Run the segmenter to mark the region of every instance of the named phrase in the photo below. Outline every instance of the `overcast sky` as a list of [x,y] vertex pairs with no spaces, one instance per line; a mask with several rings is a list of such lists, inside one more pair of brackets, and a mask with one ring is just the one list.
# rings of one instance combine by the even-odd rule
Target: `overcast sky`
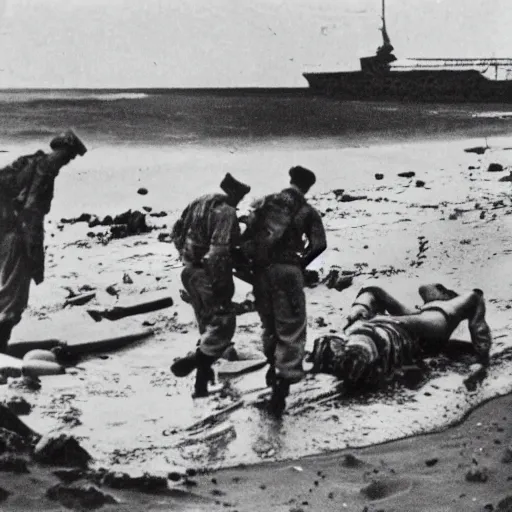
[[[358,57],[372,54],[380,42],[380,0],[0,0],[0,87],[192,87],[305,86],[301,73],[306,70],[326,71],[358,67]],[[386,0],[388,31],[398,57],[479,57],[483,56],[512,57],[512,0]]]

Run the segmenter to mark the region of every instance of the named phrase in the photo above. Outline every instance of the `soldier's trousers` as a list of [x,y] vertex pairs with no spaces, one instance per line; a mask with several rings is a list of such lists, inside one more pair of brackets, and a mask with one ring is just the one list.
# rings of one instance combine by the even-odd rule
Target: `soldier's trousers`
[[236,324],[236,316],[232,310],[220,312],[218,311],[219,298],[214,295],[210,278],[205,270],[200,267],[196,267],[186,266],[182,272],[181,277],[184,287],[190,296],[191,304],[194,310],[200,333],[199,349],[206,355],[215,358],[220,358],[227,347],[230,345],[235,332]]
[[302,364],[305,347],[307,322],[303,272],[299,266],[288,264],[272,264],[265,269],[255,273],[254,292],[256,307],[262,323],[264,352],[270,363],[275,365],[276,374],[294,383],[300,381],[304,374]]
[[13,326],[11,322],[5,321],[0,322],[0,353],[6,353],[8,344]]

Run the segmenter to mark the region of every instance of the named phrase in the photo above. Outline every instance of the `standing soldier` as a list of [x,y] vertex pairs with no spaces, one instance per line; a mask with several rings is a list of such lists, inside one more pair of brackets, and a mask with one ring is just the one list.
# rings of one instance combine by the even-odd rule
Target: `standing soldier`
[[71,130],[56,137],[49,144],[53,151],[47,154],[40,150],[34,154],[20,157],[10,165],[0,170],[0,352],[5,352],[14,326],[19,322],[28,302],[31,279],[38,285],[44,280],[44,217],[50,210],[54,192],[54,183],[60,169],[67,164],[78,155],[83,156],[87,151],[85,146]]
[[326,235],[320,214],[309,204],[304,197],[316,180],[315,173],[305,168],[297,166],[290,169],[290,187],[278,193],[267,196],[253,205],[254,210],[249,216],[242,246],[243,253],[252,261],[254,293],[256,308],[262,321],[264,352],[271,366],[267,374],[267,384],[274,389],[269,406],[271,414],[280,416],[283,412],[290,385],[301,380],[303,373],[302,363],[305,347],[307,322],[303,270],[326,249]]
[[175,361],[170,370],[178,377],[184,377],[197,368],[194,397],[204,397],[208,395],[208,382],[213,380],[213,372],[210,365],[221,356],[230,343],[234,335],[236,324],[236,317],[231,304],[234,292],[232,251],[239,244],[240,230],[236,213],[236,207],[246,194],[250,191],[250,187],[236,180],[231,174],[227,173],[219,186],[226,194],[210,194],[202,196],[188,205],[173,228],[172,236],[184,265],[181,278],[195,313],[201,337],[199,341],[197,350]]

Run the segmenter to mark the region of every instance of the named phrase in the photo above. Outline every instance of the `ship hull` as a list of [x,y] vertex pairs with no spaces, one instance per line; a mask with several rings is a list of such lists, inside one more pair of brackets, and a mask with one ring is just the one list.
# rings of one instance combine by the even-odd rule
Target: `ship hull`
[[489,80],[477,71],[473,70],[463,71],[442,70],[438,71],[421,70],[419,71],[391,71],[381,74],[376,74],[361,72],[303,73],[311,89],[315,93],[349,100],[378,101],[417,101],[440,102],[499,102],[512,103],[512,80]]

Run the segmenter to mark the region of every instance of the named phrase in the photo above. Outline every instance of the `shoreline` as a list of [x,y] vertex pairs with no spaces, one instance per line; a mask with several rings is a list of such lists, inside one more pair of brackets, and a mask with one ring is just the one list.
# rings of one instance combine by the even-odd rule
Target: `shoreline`
[[[168,488],[144,492],[130,490],[108,484],[94,484],[94,488],[117,502],[103,506],[101,510],[121,512],[132,510],[157,511],[162,510],[193,511],[226,510],[244,512],[267,510],[286,512],[318,510],[382,511],[386,512],[410,510],[425,511],[449,510],[455,512],[509,511],[512,504],[512,421],[512,393],[491,400],[471,411],[463,421],[442,431],[360,448],[352,448],[277,462],[270,461],[254,465],[245,465],[197,473],[191,470],[177,482],[170,481]],[[47,498],[47,489],[63,484],[62,479],[80,471],[40,465],[32,462],[26,475],[3,473],[2,489],[10,494],[2,499],[12,512],[35,510],[43,512],[56,512],[62,510],[60,503]],[[90,488],[93,482],[79,477],[65,487],[73,489]]]
[[[287,460],[271,463],[276,480],[283,466],[297,460],[303,467],[311,457],[329,457],[303,453],[339,453],[339,447],[368,441],[367,447],[349,450],[386,452],[390,443],[424,442],[424,436],[439,435],[460,427],[445,425],[448,420],[465,423],[482,401],[492,403],[495,396],[510,391],[511,362],[498,356],[512,346],[510,334],[512,285],[505,278],[512,249],[510,184],[498,182],[512,167],[512,152],[504,150],[509,137],[489,139],[490,149],[480,156],[463,152],[466,147],[485,145],[484,138],[412,143],[345,149],[267,148],[262,154],[250,150],[232,157],[228,147],[198,155],[185,180],[170,190],[162,185],[168,177],[167,147],[157,153],[135,149],[118,161],[118,148],[110,148],[59,177],[56,193],[56,210],[47,226],[47,281],[39,287],[33,287],[26,320],[42,317],[59,318],[67,294],[65,286],[76,290],[87,283],[98,293],[91,306],[100,307],[116,303],[104,290],[114,284],[122,298],[163,288],[176,300],[173,308],[134,319],[153,323],[156,331],[154,338],[102,357],[88,357],[66,375],[42,378],[42,391],[25,395],[34,408],[27,420],[37,431],[58,430],[77,436],[99,462],[123,471],[123,459],[135,471],[159,472],[174,467],[213,467],[238,461],[259,461],[257,466],[245,466],[263,478],[269,459]],[[198,176],[205,191],[214,189],[221,172],[232,171],[255,182],[254,194],[287,185],[286,169],[298,161],[322,173],[318,188],[312,191],[312,202],[324,213],[330,248],[312,267],[325,276],[332,267],[360,271],[349,290],[339,292],[322,285],[307,290],[309,343],[319,336],[342,328],[344,315],[358,289],[378,277],[378,284],[414,304],[418,284],[438,281],[454,289],[483,288],[488,302],[488,316],[495,338],[496,367],[476,394],[467,394],[460,386],[467,370],[461,365],[438,375],[417,392],[402,390],[390,396],[378,394],[358,403],[345,400],[298,414],[285,415],[282,429],[275,430],[254,408],[238,411],[231,421],[238,437],[214,443],[217,453],[205,451],[205,443],[178,449],[160,435],[164,429],[181,428],[227,403],[216,399],[200,404],[190,400],[191,379],[174,380],[167,370],[174,357],[195,344],[196,332],[191,308],[179,300],[180,279],[173,246],[158,241],[158,235],[169,231],[179,204],[197,193]],[[58,217],[80,198],[85,205],[95,202],[110,211],[150,205],[155,212],[165,210],[167,216],[154,221],[157,229],[147,234],[116,240],[104,246],[86,233],[100,233],[103,227],[87,228],[87,224],[59,227]],[[254,355],[260,352],[257,316],[251,313],[241,316],[235,342],[241,353]],[[98,175],[104,176],[104,190],[120,184],[119,196],[104,196],[93,187],[77,187],[77,183],[94,182]],[[318,379],[298,388],[304,398],[318,396],[331,382]],[[430,242],[426,260],[420,265],[416,254],[419,234]],[[228,487],[241,502],[228,510],[254,510],[244,501],[243,489]],[[154,499],[136,494],[133,499],[146,500],[140,510],[158,510]],[[501,162],[505,169],[498,173],[487,173],[489,162]],[[177,169],[196,151],[192,148],[174,162]],[[254,373],[243,385],[261,384],[262,374]],[[270,510],[290,510],[295,506],[314,511],[298,502]],[[249,288],[240,285],[235,300],[244,300]],[[65,414],[74,414],[78,424],[65,424]],[[456,332],[457,339],[467,339],[468,332],[463,327]],[[148,187],[149,195],[139,196],[135,193],[140,186]],[[353,199],[341,202],[338,186]],[[416,173],[410,179],[396,176],[405,170]],[[441,422],[442,433],[425,432]],[[214,474],[241,470],[231,466]],[[148,159],[142,173],[135,167]],[[132,284],[124,283],[124,274],[130,275]],[[111,465],[114,451],[120,463]],[[198,477],[201,490],[207,476]],[[416,180],[423,180],[427,186],[417,187]],[[377,171],[384,174],[382,181],[375,178]]]

